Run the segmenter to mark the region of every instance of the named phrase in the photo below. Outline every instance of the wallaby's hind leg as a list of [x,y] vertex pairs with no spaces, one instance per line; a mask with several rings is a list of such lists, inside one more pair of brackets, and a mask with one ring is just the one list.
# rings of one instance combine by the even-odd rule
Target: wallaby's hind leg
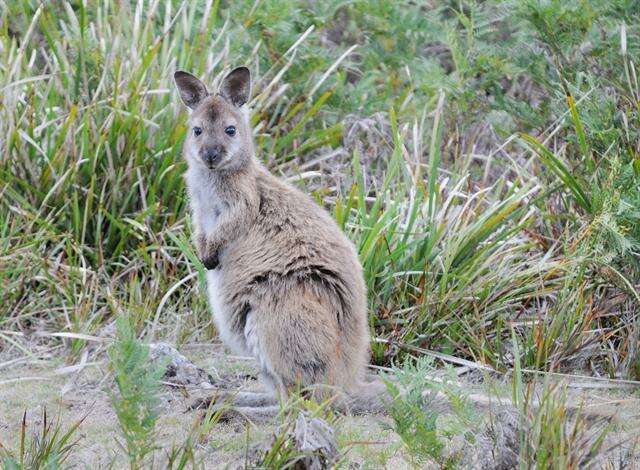
[[276,394],[286,397],[289,391],[314,385],[347,385],[354,377],[348,377],[346,363],[345,350],[335,312],[327,295],[313,291],[310,287],[299,286],[289,291],[286,296],[265,296],[253,299],[253,311],[247,324],[252,328],[245,328],[248,344],[253,345],[252,352],[262,367],[261,380],[265,386],[274,390]]

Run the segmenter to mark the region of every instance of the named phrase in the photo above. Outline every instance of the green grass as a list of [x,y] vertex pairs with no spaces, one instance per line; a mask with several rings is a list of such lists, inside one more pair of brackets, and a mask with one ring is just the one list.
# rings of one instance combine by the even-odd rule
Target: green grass
[[[461,457],[461,449],[452,452],[446,444],[455,438],[459,438],[462,442],[471,441],[479,426],[473,410],[466,398],[464,392],[455,386],[455,378],[446,376],[440,382],[433,379],[433,361],[429,358],[420,358],[414,362],[409,362],[401,369],[395,370],[396,384],[390,380],[386,382],[391,399],[387,405],[387,410],[393,422],[392,428],[400,437],[410,456],[415,459],[412,463],[418,468],[437,462],[443,469],[459,468]],[[446,410],[438,401],[446,401],[451,410]]]
[[217,337],[202,292],[203,275],[189,242],[190,224],[182,176],[185,167],[180,155],[185,118],[170,77],[177,68],[191,71],[213,86],[230,67],[246,64],[256,78],[252,119],[258,156],[274,173],[293,180],[327,207],[358,247],[367,282],[374,363],[385,365],[404,360],[411,351],[431,351],[507,371],[514,367],[514,350],[519,349],[524,370],[566,372],[640,380],[640,190],[640,91],[636,59],[640,54],[640,10],[635,0],[565,2],[560,0],[395,2],[354,0],[318,2],[271,0],[257,1],[44,2],[0,2],[0,345],[30,355],[29,331],[73,334],[69,337],[50,337],[50,344],[72,358],[88,347],[81,334],[95,335],[125,311],[142,337],[166,337],[179,344]]
[[117,330],[115,340],[109,350],[109,358],[114,371],[117,393],[112,394],[111,401],[119,423],[124,442],[119,443],[128,455],[129,465],[132,470],[143,468],[156,449],[156,425],[160,412],[160,381],[166,367],[161,364],[150,362],[149,355],[149,348],[138,341],[129,318],[121,315],[117,320],[116,324]]
[[[537,390],[535,383],[524,383],[517,347],[515,370],[512,382],[513,401],[518,411],[519,459],[521,468],[554,468],[552,469],[602,467],[605,463],[601,460],[602,454],[609,453],[612,449],[603,449],[607,434],[613,429],[613,425],[604,417],[588,417],[581,406],[576,410],[569,406],[566,386],[546,380],[542,388]],[[621,458],[617,465],[622,469],[626,464]]]
[[65,430],[60,423],[60,415],[53,422],[48,416],[46,410],[43,406],[40,429],[28,436],[29,424],[26,411],[23,416],[19,434],[19,448],[13,452],[0,444],[0,462],[3,468],[8,470],[39,469],[53,469],[62,468],[68,458],[74,451],[83,436],[76,436],[83,420],[78,421]]

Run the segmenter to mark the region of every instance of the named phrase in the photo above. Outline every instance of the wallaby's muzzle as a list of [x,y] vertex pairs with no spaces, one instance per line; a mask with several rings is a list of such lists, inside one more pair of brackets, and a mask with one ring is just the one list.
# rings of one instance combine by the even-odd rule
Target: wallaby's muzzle
[[213,168],[219,164],[224,153],[224,150],[222,146],[212,146],[210,147],[205,147],[201,148],[199,152],[202,159],[206,166]]

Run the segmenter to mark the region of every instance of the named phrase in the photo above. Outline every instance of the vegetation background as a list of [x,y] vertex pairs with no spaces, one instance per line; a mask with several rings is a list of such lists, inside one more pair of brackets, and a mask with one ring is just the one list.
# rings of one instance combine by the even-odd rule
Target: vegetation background
[[[606,449],[589,438],[593,425],[564,416],[567,394],[555,381],[580,379],[604,387],[624,387],[636,398],[640,381],[640,88],[636,69],[640,51],[640,3],[636,0],[423,0],[107,1],[0,1],[0,369],[54,357],[72,365],[93,352],[94,338],[103,338],[117,317],[128,316],[135,336],[145,342],[162,339],[178,346],[211,342],[217,337],[202,291],[203,269],[192,251],[181,155],[186,116],[172,84],[173,71],[183,68],[199,76],[213,88],[232,66],[247,65],[254,75],[253,122],[258,158],[274,172],[310,193],[331,212],[358,248],[368,285],[373,364],[385,369],[408,364],[400,373],[424,380],[426,356],[432,371],[453,363],[459,374],[480,369],[513,380],[514,400],[525,419],[518,452],[522,465],[541,468],[592,465]],[[437,422],[408,393],[406,414],[397,409],[391,424],[409,456],[422,456],[418,467],[441,457]],[[418,428],[437,443],[422,447],[410,441]],[[631,450],[617,460],[621,467],[635,463]],[[535,393],[548,409],[527,400]],[[120,337],[132,339],[123,326]]]

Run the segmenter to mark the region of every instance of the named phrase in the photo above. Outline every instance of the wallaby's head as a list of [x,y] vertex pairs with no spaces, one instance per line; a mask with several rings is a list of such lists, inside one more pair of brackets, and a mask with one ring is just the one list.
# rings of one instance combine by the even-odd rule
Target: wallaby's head
[[253,145],[250,126],[246,115],[241,108],[249,100],[251,88],[249,70],[245,67],[239,67],[230,72],[223,81],[218,93],[210,94],[203,83],[196,77],[184,71],[175,71],[174,78],[184,104],[192,110],[189,120],[190,127],[184,145],[184,154],[189,165],[197,165],[210,170],[236,170],[241,168],[251,160],[253,153]]

